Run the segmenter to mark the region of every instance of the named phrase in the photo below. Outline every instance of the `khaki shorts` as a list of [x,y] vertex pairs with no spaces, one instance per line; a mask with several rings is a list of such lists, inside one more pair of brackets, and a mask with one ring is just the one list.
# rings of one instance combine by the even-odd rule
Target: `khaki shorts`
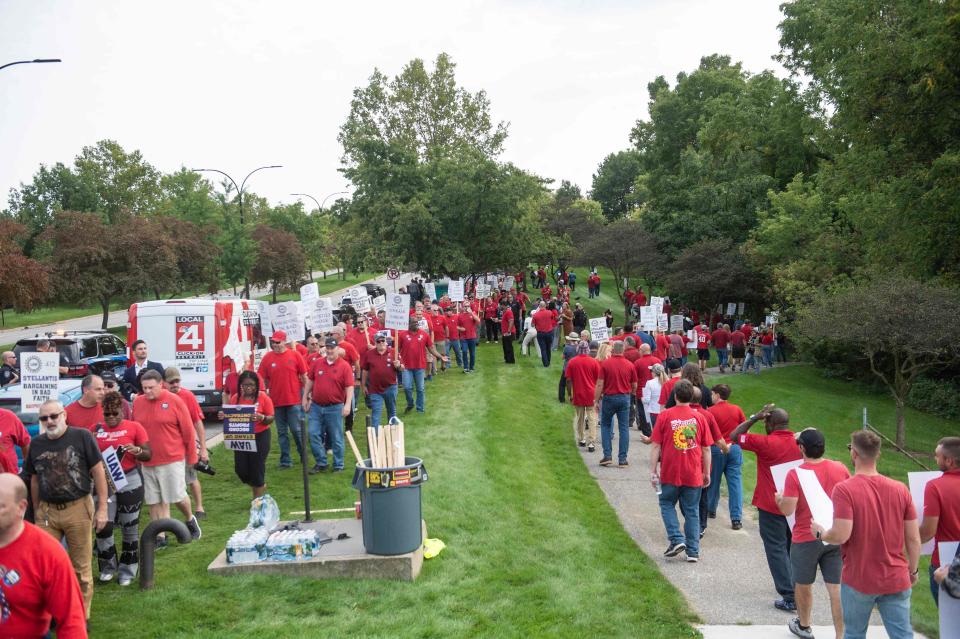
[[190,484],[198,480],[198,475],[196,470],[193,465],[184,464],[185,470],[185,476],[184,474],[185,483],[189,485]]
[[143,466],[144,496],[144,504],[149,505],[178,503],[186,497],[185,474],[185,464],[183,460],[167,464],[155,466]]

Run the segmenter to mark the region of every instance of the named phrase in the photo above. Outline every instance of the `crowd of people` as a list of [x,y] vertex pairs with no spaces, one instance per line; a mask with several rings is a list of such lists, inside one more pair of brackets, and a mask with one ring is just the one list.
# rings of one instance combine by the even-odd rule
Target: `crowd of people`
[[[759,516],[759,533],[780,610],[797,613],[788,626],[795,635],[809,637],[817,567],[825,583],[838,636],[861,637],[873,607],[878,606],[891,637],[910,637],[909,592],[917,580],[920,541],[960,539],[960,437],[943,438],[935,449],[944,476],[928,484],[922,522],[904,486],[875,472],[881,441],[869,431],[855,431],[848,446],[854,475],[841,463],[826,459],[824,433],[812,428],[793,430],[786,410],[769,404],[748,417],[733,400],[730,384],[707,385],[704,376],[713,348],[722,373],[774,365],[777,331],[719,317],[683,330],[642,330],[630,319],[605,341],[592,340],[584,307],[570,298],[576,283],[575,273],[556,272],[557,291],[551,289],[543,268],[528,273],[540,295],[527,295],[524,272],[515,274],[510,287],[502,275],[484,298],[477,295],[479,281],[468,282],[463,301],[452,301],[447,293],[430,300],[422,283],[412,281],[408,290],[417,291],[406,331],[387,330],[384,313],[344,314],[333,329],[294,342],[282,330],[270,333],[268,351],[255,369],[229,373],[224,382],[224,403],[254,405],[256,451],[234,451],[234,472],[256,498],[266,492],[272,430],[276,429],[280,472],[298,461],[313,474],[345,470],[344,432],[352,430],[360,402],[368,407],[374,428],[399,415],[399,387],[404,390],[403,414],[427,412],[427,384],[436,376],[457,369],[468,375],[476,371],[478,343],[500,343],[505,366],[517,364],[514,341],[520,339],[521,357],[536,349],[541,366],[550,368],[557,350],[558,401],[572,403],[575,444],[592,453],[600,446],[599,466],[628,468],[631,428],[640,430],[639,441],[649,447],[650,481],[656,491],[668,545],[664,555],[696,563],[703,557],[700,543],[720,505],[720,484],[726,481],[731,528],[740,530],[744,520],[742,473],[744,451],[756,455],[757,479],[752,501]],[[81,636],[95,588],[91,558],[97,557],[99,582],[127,586],[138,576],[140,509],[146,504],[151,520],[169,517],[173,503],[195,539],[206,514],[197,469],[210,468],[200,407],[192,393],[181,386],[179,370],[149,360],[146,342],[132,343],[133,361],[120,377],[110,372],[82,379],[82,398],[66,407],[54,400],[40,407],[41,434],[32,440],[14,414],[0,409],[0,452],[0,570],[31,578],[50,581],[33,589],[3,586],[14,634],[48,628],[52,617],[64,636]],[[813,519],[800,471],[809,471],[834,503],[835,518],[827,531]],[[124,478],[119,486],[104,470],[103,453],[110,448],[118,453]],[[928,580],[935,600],[952,558],[933,562]],[[771,467],[797,461],[781,492],[775,488]],[[600,278],[594,271],[587,280],[590,297],[599,296]],[[647,301],[641,289],[630,291],[632,305]],[[23,471],[18,473],[14,444],[23,450]],[[122,541],[118,552],[114,536],[118,527]],[[765,433],[749,432],[760,421]]]

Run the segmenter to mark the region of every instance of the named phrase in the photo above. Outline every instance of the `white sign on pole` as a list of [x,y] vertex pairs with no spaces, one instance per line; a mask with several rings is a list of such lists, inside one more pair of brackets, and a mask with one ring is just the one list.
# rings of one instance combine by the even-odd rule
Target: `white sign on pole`
[[372,302],[374,309],[378,312],[385,309],[386,303],[386,295],[380,295],[373,298]]
[[744,313],[745,307],[745,303],[741,302],[739,303],[738,304],[738,310],[737,314],[739,315],[743,315]]
[[[831,498],[826,493],[813,470],[797,468],[796,471],[800,487],[811,513],[812,520],[828,531],[832,526],[834,510]],[[822,542],[825,546],[827,542]]]
[[515,280],[514,276],[505,276],[504,287],[507,290],[509,290],[515,286]]
[[349,290],[351,304],[358,313],[363,313],[368,312],[371,308],[370,300],[366,290],[364,287],[354,287]]
[[657,314],[657,326],[659,330],[663,331],[667,331],[669,327],[669,318],[667,314],[661,312]]
[[[804,462],[800,459],[770,467],[771,472],[777,492],[782,494],[784,490],[786,476],[789,470],[797,467]],[[792,531],[795,523],[795,515],[787,516],[788,525]]]
[[476,287],[476,295],[477,299],[486,299],[490,294],[491,289],[490,284],[478,283]]
[[288,340],[293,341],[302,341],[305,336],[305,329],[304,322],[300,315],[300,305],[298,301],[289,301],[276,304],[270,305],[269,312],[274,331],[280,330],[286,332]]
[[652,331],[656,330],[657,324],[657,314],[655,309],[651,306],[644,306],[640,308],[640,322],[642,330],[648,331]]
[[498,276],[494,274],[492,275],[487,275],[486,280],[487,284],[494,287],[498,285]]
[[431,282],[426,282],[428,283],[424,283],[425,291],[428,298],[429,299],[434,301],[438,299],[437,297],[435,283]]
[[670,331],[683,330],[683,315],[670,315]]
[[[924,501],[924,494],[927,483],[932,480],[940,477],[943,473],[940,471],[918,471],[916,472],[908,472],[908,483],[915,508],[918,516],[918,520],[922,521],[923,517]],[[930,555],[934,549],[934,542],[932,539],[921,546],[921,555]]]
[[334,326],[333,315],[333,308],[331,298],[317,298],[308,305],[304,300],[304,306],[306,313],[306,322],[311,333],[321,333],[330,330]]
[[605,317],[598,318],[589,318],[590,331],[592,340],[599,342],[603,342],[608,341],[610,336]]
[[106,470],[110,480],[114,487],[116,492],[121,491],[128,483],[117,452],[113,446],[110,446],[102,451],[102,456]]
[[448,293],[450,300],[455,302],[460,301],[460,302],[464,301],[464,283],[462,279],[450,280],[449,284]]
[[313,307],[313,302],[320,297],[319,296],[318,284],[315,282],[312,282],[300,287],[300,297],[304,305],[304,309],[308,309]]
[[728,302],[727,307],[726,315],[730,316],[734,316],[736,314],[737,308],[737,304],[735,303],[729,303]]
[[695,330],[690,330],[686,332],[686,339],[687,337],[686,345],[689,350],[696,350],[697,346],[697,336]]
[[650,299],[650,306],[655,309],[655,314],[659,316],[663,311],[664,301],[664,297],[652,296]]
[[410,308],[410,296],[403,294],[386,294],[385,319],[384,324],[386,328],[398,330],[409,330]]
[[30,352],[22,352],[21,357],[21,411],[25,413],[38,413],[41,404],[50,399],[58,399],[59,361],[60,355],[57,351],[52,353]]

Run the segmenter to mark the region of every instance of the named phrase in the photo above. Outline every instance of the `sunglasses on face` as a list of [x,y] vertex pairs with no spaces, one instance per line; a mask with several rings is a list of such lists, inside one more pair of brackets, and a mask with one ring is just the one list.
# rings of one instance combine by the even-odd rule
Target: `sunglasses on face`
[[274,346],[281,344],[283,342],[275,341],[271,340],[270,343],[273,347]]
[[105,388],[111,389],[109,388],[114,388],[117,386],[116,383],[110,382],[105,382],[104,384]]
[[103,415],[106,417],[118,416],[121,415],[121,411],[103,411]]
[[63,412],[52,414],[39,416],[39,421],[42,422],[48,421],[60,419],[59,418],[62,414],[63,416]]

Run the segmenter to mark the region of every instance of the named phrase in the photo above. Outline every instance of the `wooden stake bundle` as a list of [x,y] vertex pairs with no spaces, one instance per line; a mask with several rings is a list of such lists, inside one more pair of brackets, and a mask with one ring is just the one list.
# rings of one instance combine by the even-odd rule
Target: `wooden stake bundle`
[[[368,445],[371,467],[380,468],[391,468],[406,465],[404,427],[402,421],[394,424],[385,424],[377,429],[367,426]],[[355,444],[351,437],[351,444],[359,458],[359,451],[355,448]]]
[[362,466],[363,464],[363,459],[361,455],[358,447],[350,431],[346,431],[346,436],[350,446],[354,454],[358,464]]
[[368,448],[370,455],[371,467],[380,467],[379,460],[377,456],[377,439],[375,430],[372,426],[368,426],[367,431],[368,439],[367,437]]

